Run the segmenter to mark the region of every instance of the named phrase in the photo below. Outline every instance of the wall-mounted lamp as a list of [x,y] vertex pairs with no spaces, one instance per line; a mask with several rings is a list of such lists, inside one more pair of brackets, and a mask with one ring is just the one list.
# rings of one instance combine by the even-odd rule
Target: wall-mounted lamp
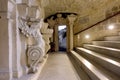
[[114,25],[109,25],[108,28],[109,30],[113,30],[114,29]]
[[90,35],[86,34],[88,35],[85,35],[85,38],[88,39],[90,38]]

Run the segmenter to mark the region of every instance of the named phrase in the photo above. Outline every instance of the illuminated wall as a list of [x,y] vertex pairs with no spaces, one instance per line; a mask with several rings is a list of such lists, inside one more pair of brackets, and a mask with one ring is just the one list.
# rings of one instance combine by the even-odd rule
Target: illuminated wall
[[75,35],[74,36],[74,47],[79,46],[81,46],[85,43],[90,43],[94,40],[103,40],[105,36],[115,35],[119,35],[118,34],[120,30],[120,14],[117,15],[107,20],[96,25],[89,29]]

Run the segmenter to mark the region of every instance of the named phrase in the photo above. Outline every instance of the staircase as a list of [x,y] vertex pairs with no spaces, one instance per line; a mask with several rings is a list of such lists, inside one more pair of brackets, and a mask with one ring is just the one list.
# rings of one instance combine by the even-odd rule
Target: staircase
[[[92,44],[84,44],[83,47],[76,47],[74,51],[71,51],[71,52],[70,56],[78,73],[80,76],[81,80],[120,80],[120,32],[118,36],[112,36],[106,37],[105,36],[104,41],[93,41]],[[83,75],[82,73],[83,73],[84,73]],[[81,77],[81,73],[82,75]]]

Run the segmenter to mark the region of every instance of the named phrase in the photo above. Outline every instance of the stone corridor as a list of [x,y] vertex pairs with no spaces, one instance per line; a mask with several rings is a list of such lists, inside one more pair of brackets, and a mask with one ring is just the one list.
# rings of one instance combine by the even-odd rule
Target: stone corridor
[[72,64],[69,59],[67,55],[67,53],[63,52],[53,52],[55,53],[50,53],[47,61],[42,71],[38,80],[79,80],[79,79],[76,72],[75,71],[73,66],[72,65]]
[[[120,0],[0,0],[0,80],[120,80]],[[66,27],[66,31],[62,37],[63,37],[60,43],[59,41],[59,26],[62,28],[64,24]],[[62,50],[61,49],[67,52],[58,52]],[[61,45],[65,47],[67,48],[61,48]],[[63,43],[66,42],[66,44]]]

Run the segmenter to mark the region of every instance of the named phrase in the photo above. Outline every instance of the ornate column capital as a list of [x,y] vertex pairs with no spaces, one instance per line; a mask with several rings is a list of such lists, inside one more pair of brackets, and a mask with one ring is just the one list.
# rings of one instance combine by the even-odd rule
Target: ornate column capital
[[43,22],[43,26],[41,28],[41,33],[43,34],[52,35],[53,31],[53,29],[49,29],[48,27],[48,23]]
[[32,6],[39,6],[38,0],[29,0],[29,5]]
[[69,19],[69,24],[72,24],[73,26],[75,19],[76,21],[77,16],[73,14],[69,15],[67,17],[68,21]]
[[56,22],[55,19],[54,21],[52,16],[49,20],[48,18],[47,21],[50,27],[53,28],[55,26]]
[[22,4],[17,4],[17,7],[18,15],[24,17],[28,14],[26,12],[27,4],[20,3]]

